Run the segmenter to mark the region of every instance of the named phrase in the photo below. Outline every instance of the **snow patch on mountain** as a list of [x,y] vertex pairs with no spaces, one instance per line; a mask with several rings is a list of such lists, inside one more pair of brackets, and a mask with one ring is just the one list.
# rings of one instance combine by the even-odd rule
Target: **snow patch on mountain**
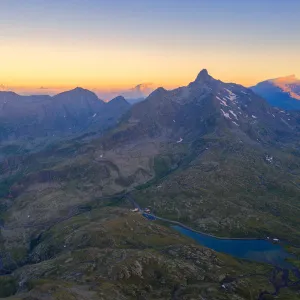
[[228,107],[227,103],[222,99],[220,97],[216,96],[216,98],[220,101],[221,105],[226,106]]
[[221,109],[222,112],[225,118],[232,120],[229,114],[230,113],[227,113],[223,110]]
[[238,120],[238,118],[236,114],[231,110],[228,111]]
[[225,88],[225,89],[229,94],[230,95],[226,97],[231,101],[235,101],[237,99],[237,95],[232,92],[232,91]]

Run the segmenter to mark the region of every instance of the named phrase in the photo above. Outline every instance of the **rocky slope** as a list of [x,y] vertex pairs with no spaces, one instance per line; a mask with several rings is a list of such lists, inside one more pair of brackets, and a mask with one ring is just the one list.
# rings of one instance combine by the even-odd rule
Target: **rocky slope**
[[265,81],[259,83],[255,86],[251,88],[254,92],[263,97],[272,105],[283,109],[292,110],[300,110],[300,80],[295,77],[295,75],[290,75],[292,76],[282,77]]

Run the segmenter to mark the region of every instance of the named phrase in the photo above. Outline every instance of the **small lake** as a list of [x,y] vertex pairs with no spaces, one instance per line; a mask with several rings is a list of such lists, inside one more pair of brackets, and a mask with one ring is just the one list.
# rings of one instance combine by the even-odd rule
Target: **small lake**
[[172,228],[184,235],[193,239],[203,246],[210,248],[218,252],[221,252],[238,258],[245,259],[257,262],[271,264],[278,267],[288,269],[292,269],[296,267],[286,261],[285,260],[294,256],[285,251],[281,245],[272,243],[266,240],[260,239],[233,239],[219,238],[204,234],[198,233],[178,225],[173,225]]

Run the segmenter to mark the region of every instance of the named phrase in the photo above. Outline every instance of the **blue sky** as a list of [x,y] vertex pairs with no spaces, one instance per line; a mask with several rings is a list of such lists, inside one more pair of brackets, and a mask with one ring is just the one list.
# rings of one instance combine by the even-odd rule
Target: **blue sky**
[[295,38],[300,26],[300,1],[294,0],[211,0],[204,1],[198,0],[113,0],[109,1],[97,0],[28,0],[24,1],[16,0],[1,0],[0,21],[5,30],[4,35],[17,34],[24,32],[28,34],[32,31],[40,32],[40,29],[44,29],[48,32],[60,31],[62,36],[66,34],[73,34],[75,30],[79,31],[74,35],[86,34],[92,35],[100,31],[99,33],[121,34],[138,39],[145,39],[142,34],[146,33],[152,35],[165,36],[165,34],[173,35],[175,31],[194,36],[208,36],[209,34],[206,30],[221,34],[227,34],[229,29],[232,35],[241,36],[245,33],[261,38],[268,33],[267,39],[275,40],[282,35]]

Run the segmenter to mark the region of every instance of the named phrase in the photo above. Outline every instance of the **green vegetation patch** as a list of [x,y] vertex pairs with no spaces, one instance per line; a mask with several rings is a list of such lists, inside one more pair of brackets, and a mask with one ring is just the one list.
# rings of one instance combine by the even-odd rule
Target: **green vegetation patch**
[[0,279],[0,297],[8,297],[15,294],[17,291],[17,284],[16,279],[11,276],[1,276]]

